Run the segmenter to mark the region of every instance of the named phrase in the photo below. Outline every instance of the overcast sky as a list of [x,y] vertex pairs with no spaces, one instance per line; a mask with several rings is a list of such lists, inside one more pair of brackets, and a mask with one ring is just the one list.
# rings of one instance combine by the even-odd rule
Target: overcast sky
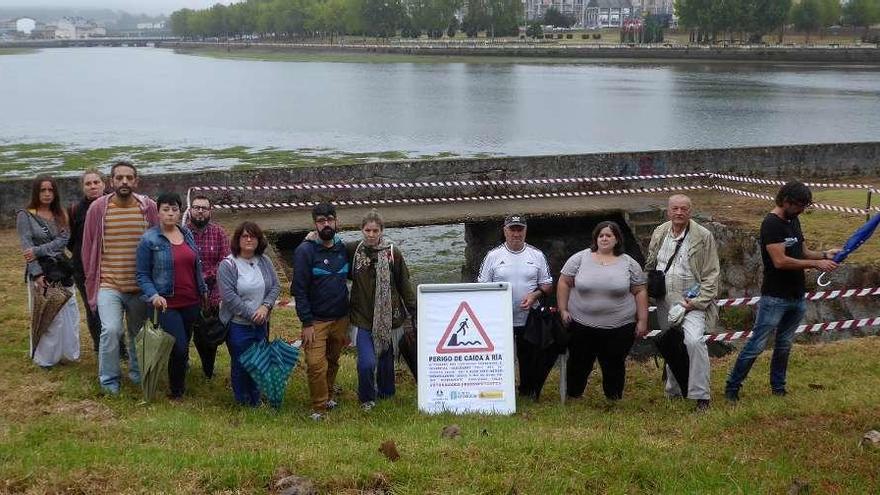
[[34,7],[39,7],[107,8],[126,11],[133,14],[146,13],[152,15],[163,13],[168,14],[181,8],[191,8],[195,9],[208,7],[216,3],[232,4],[233,0],[0,0],[0,7],[19,7],[23,6]]

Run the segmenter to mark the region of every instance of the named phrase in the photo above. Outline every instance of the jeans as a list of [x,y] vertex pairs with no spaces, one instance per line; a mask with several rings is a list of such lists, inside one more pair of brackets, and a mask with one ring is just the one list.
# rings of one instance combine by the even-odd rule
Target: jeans
[[257,407],[260,402],[260,392],[255,382],[239,361],[240,356],[255,343],[268,340],[268,328],[266,324],[255,326],[236,323],[230,321],[226,344],[230,355],[231,365],[231,383],[235,400],[240,404]]
[[170,308],[158,313],[158,322],[163,331],[174,337],[175,341],[169,360],[168,369],[170,396],[175,397],[181,397],[185,390],[185,377],[189,359],[189,347],[192,334],[192,328],[194,323],[199,316],[200,309],[199,304],[181,308]]
[[797,327],[804,316],[807,304],[803,298],[786,299],[763,295],[758,303],[757,315],[751,335],[739,355],[727,379],[726,393],[737,394],[758,355],[765,349],[770,334],[775,328],[776,334],[770,369],[770,383],[773,391],[781,392],[785,390],[787,369],[790,352]]
[[394,349],[391,345],[379,356],[377,361],[371,330],[358,327],[356,340],[358,380],[358,395],[361,403],[374,401],[378,398],[385,398],[393,396],[395,392]]
[[101,320],[101,330],[98,359],[98,371],[100,386],[107,392],[114,394],[119,392],[121,377],[120,362],[120,343],[123,333],[123,316],[127,322],[129,358],[129,376],[134,383],[140,383],[140,373],[135,350],[135,338],[143,326],[146,316],[147,306],[136,293],[123,293],[114,289],[100,288],[98,295],[98,313]]

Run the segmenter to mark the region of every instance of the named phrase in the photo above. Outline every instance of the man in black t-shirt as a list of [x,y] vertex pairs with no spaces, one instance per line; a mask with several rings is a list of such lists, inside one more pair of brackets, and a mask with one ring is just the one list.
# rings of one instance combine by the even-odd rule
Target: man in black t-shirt
[[776,334],[770,372],[770,382],[772,393],[778,396],[786,395],[786,375],[789,356],[796,329],[805,314],[805,269],[812,268],[827,272],[837,269],[837,265],[832,259],[839,249],[824,251],[813,251],[806,248],[798,217],[812,202],[811,190],[802,183],[793,181],[787,183],[780,189],[775,198],[776,206],[763,220],[760,231],[760,244],[764,269],[760,300],[752,333],[739,355],[727,379],[725,397],[730,401],[738,401],[740,388],[758,355],[764,350],[770,333],[775,329]]

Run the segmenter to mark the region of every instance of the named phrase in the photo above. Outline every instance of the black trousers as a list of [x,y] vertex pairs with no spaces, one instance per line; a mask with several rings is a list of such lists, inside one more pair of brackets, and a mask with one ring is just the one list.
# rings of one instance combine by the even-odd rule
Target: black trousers
[[528,396],[537,400],[549,374],[557,359],[559,353],[548,350],[542,350],[524,338],[525,326],[520,327],[514,327],[514,331],[517,359],[519,370],[519,395]]
[[595,360],[598,360],[602,373],[603,392],[608,399],[617,400],[622,398],[625,382],[625,360],[634,342],[635,322],[613,329],[603,329],[588,327],[572,321],[570,327],[569,357],[567,364],[567,396],[577,398],[583,395],[589,376],[593,369]]
[[79,293],[85,307],[86,313],[88,330],[93,342],[93,349],[97,352],[99,347],[101,328],[101,322],[97,310],[92,311],[88,303],[88,299],[85,284],[85,274],[80,270],[74,270],[74,280]]

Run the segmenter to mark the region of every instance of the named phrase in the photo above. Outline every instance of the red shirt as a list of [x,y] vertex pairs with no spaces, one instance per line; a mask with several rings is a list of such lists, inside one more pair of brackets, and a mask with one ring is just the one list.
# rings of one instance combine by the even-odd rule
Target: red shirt
[[174,272],[174,295],[167,299],[168,308],[176,309],[198,305],[200,301],[195,272],[196,266],[196,253],[184,242],[179,245],[172,244],[172,256]]

